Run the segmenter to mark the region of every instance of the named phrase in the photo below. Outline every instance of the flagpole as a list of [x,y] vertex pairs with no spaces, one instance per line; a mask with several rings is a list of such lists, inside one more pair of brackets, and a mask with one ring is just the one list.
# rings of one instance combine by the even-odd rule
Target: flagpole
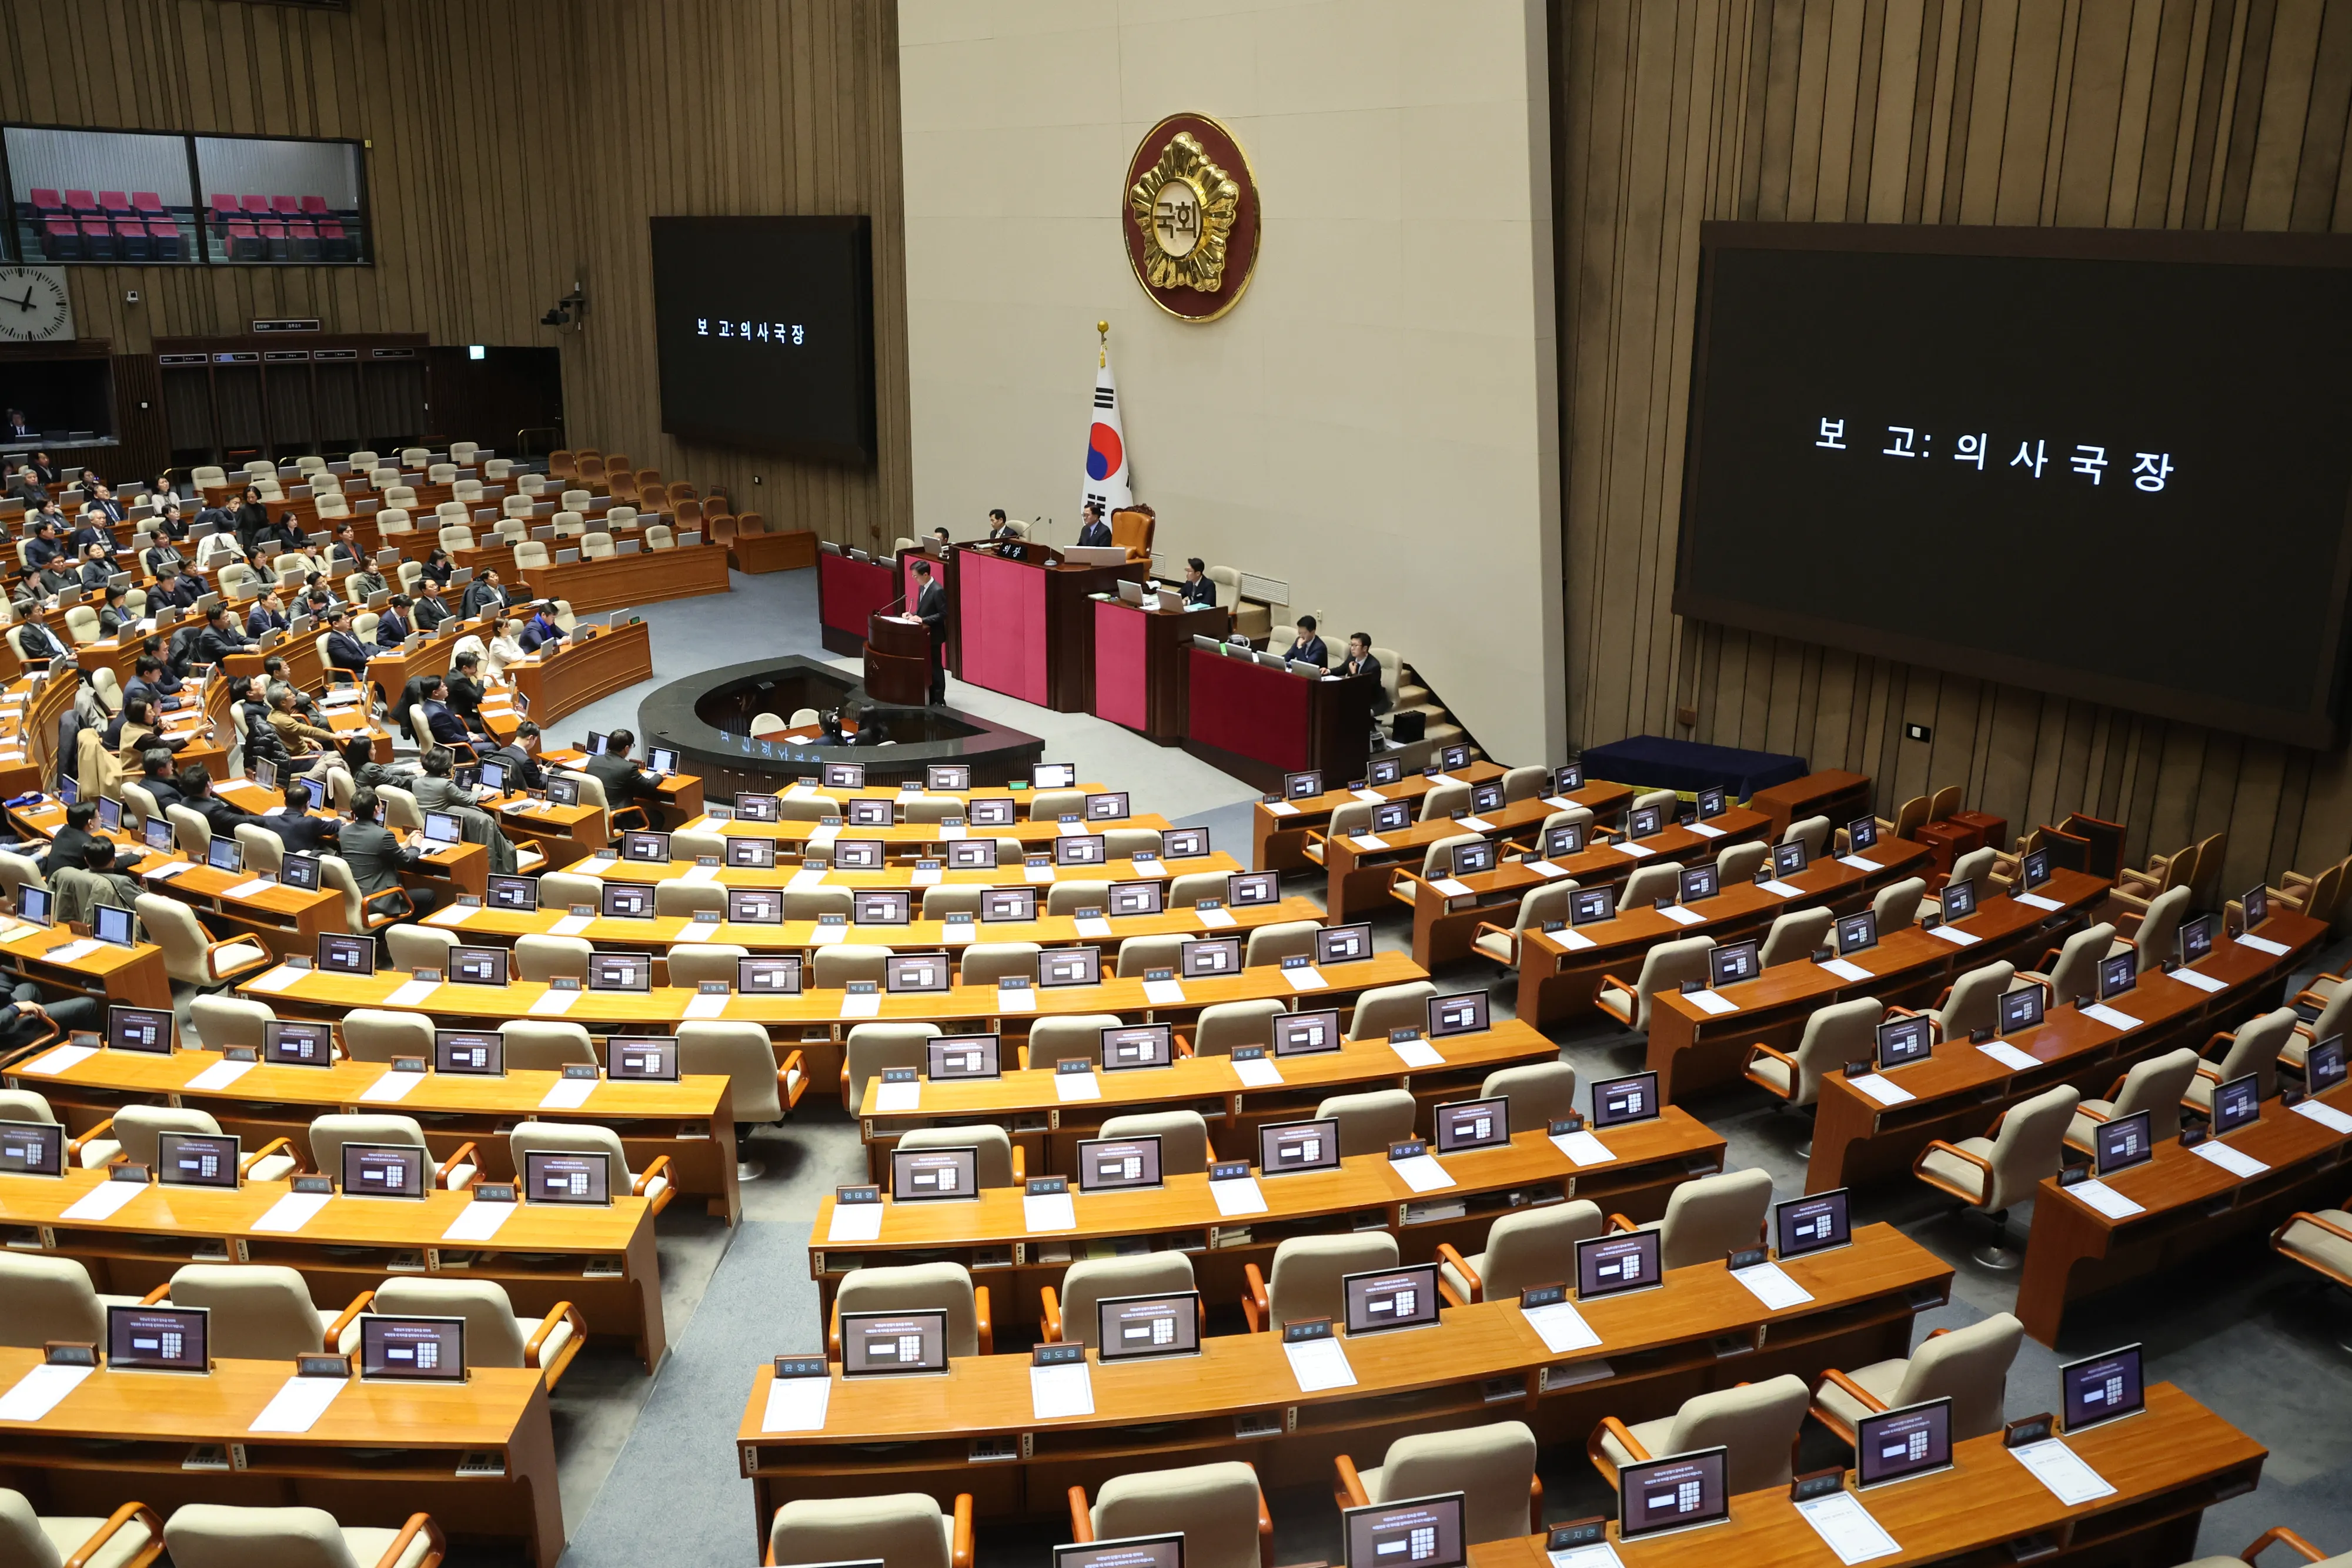
[[1098,320],[1097,324],[1100,344],[1098,350],[1098,369],[1107,367],[1107,336],[1108,324],[1107,320]]

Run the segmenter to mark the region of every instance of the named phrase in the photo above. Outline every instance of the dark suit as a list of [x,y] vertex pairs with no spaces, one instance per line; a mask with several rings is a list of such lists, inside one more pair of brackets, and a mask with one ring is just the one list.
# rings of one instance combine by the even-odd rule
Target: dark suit
[[205,819],[215,836],[233,839],[237,826],[248,823],[257,823],[262,820],[208,792],[203,798],[180,802]]
[[44,625],[37,621],[27,619],[22,622],[17,641],[25,657],[31,659],[54,659],[63,656],[64,651]]
[[216,664],[231,653],[247,651],[252,645],[250,641],[234,630],[226,617],[218,626],[208,625],[197,637],[194,646],[194,657],[197,662]]
[[1083,526],[1076,543],[1081,547],[1108,547],[1113,544],[1112,530],[1108,523],[1099,521]]
[[260,820],[260,825],[278,835],[289,852],[313,854],[336,852],[339,823],[331,820],[303,814],[291,814],[286,807],[274,809]]
[[115,852],[118,864],[127,857],[133,864],[141,857],[139,852],[119,849],[102,837],[66,824],[59,828],[41,865],[44,875],[51,875],[63,867],[85,868],[88,862],[85,858],[88,846],[94,843],[108,843],[110,850]]
[[453,612],[436,592],[414,601],[412,612],[417,629],[428,632],[433,631],[445,622],[452,618]]
[[1319,636],[1310,637],[1303,645],[1295,645],[1282,650],[1283,656],[1289,660],[1311,664],[1328,669],[1329,661],[1326,644]]
[[31,568],[37,570],[66,553],[66,547],[58,541],[36,537],[26,546],[25,558]]
[[407,636],[410,629],[395,611],[388,609],[380,615],[374,633],[378,646],[388,648],[397,647]]
[[550,618],[536,614],[524,623],[520,639],[522,647],[526,653],[537,653],[542,645],[562,643],[564,633]]
[[173,805],[184,805],[188,803],[167,778],[150,778],[142,775],[134,780],[154,799],[159,811]]
[[365,674],[370,656],[369,650],[353,635],[345,630],[329,632],[326,651],[329,665],[359,677]]
[[[376,822],[350,821],[341,828],[339,851],[364,897],[401,888],[398,872],[414,867],[420,859],[416,852],[401,844],[396,835]],[[419,916],[446,903],[447,894],[437,890],[408,889],[406,894]]]
[[1216,601],[1216,584],[1204,576],[1196,581],[1186,581],[1180,585],[1181,599],[1187,607],[1213,606]]
[[628,758],[599,754],[588,758],[582,770],[597,779],[604,789],[609,809],[617,810],[631,804],[642,802],[649,806],[657,805],[659,799],[658,781]]
[[171,564],[184,567],[189,564],[175,546],[166,543],[151,548],[145,552],[144,559],[150,575],[160,576],[161,566]]
[[288,630],[289,620],[282,612],[270,610],[264,601],[257,601],[248,612],[246,622],[246,632],[248,636],[257,639],[269,632]]
[[424,704],[428,729],[432,739],[438,744],[454,747],[472,746],[472,739],[463,720],[444,703],[428,702]]
[[463,719],[469,727],[478,732],[482,728],[479,707],[486,692],[483,685],[476,680],[453,673],[447,678],[447,706]]
[[943,704],[946,680],[943,659],[945,636],[946,598],[943,589],[935,580],[923,586],[919,597],[916,612],[925,624],[929,633],[930,667],[929,699],[932,704]]
[[484,612],[486,608],[503,608],[509,602],[503,590],[480,580],[469,583],[461,601],[461,614],[467,618],[472,618]]
[[523,750],[520,746],[509,745],[487,753],[483,759],[502,762],[508,769],[508,785],[510,789],[543,789],[546,786],[545,775],[537,759]]

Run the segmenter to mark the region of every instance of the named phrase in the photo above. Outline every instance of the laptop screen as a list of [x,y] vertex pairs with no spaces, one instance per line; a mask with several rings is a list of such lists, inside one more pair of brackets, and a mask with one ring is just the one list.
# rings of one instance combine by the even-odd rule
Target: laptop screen
[[1260,1169],[1266,1176],[1339,1168],[1340,1162],[1336,1119],[1265,1124],[1259,1129]]
[[1620,1539],[1624,1541],[1725,1521],[1729,1518],[1730,1502],[1727,1486],[1727,1448],[1720,1447],[1620,1468]]
[[1404,1328],[1434,1325],[1438,1321],[1437,1266],[1433,1262],[1342,1276],[1345,1331],[1351,1337]]
[[770,793],[739,792],[734,799],[739,820],[749,821],[772,822],[778,821],[778,796]]
[[2141,1346],[2137,1343],[2065,1364],[2061,1369],[2063,1432],[2071,1435],[2108,1421],[2132,1415],[2144,1408]]
[[841,1312],[842,1370],[845,1377],[942,1373],[948,1368],[946,1309],[926,1309],[908,1312]]
[[208,1309],[109,1305],[107,1362],[110,1369],[204,1373],[208,1371]]
[[459,842],[462,836],[457,817],[452,813],[435,810],[424,811],[424,823],[423,833],[425,840],[440,846],[450,846]]
[[846,802],[845,820],[848,825],[858,827],[889,827],[894,820],[894,807],[890,800],[855,799]]
[[2181,924],[2177,932],[2178,954],[2180,963],[2193,964],[2210,954],[2219,926],[2219,916],[2210,913]]
[[1578,926],[1609,921],[1614,918],[1616,888],[1612,885],[1573,891],[1570,895],[1570,917],[1572,925]]
[[1817,1251],[1843,1247],[1851,1243],[1847,1188],[1839,1188],[1780,1202],[1774,1206],[1774,1232],[1779,1258],[1785,1260]]
[[289,852],[281,856],[280,879],[287,886],[303,891],[319,891],[322,883],[322,866],[319,857]]
[[2259,1073],[2250,1073],[2223,1083],[2213,1091],[2211,1132],[2218,1136],[2259,1121],[2261,1114],[2261,1088]]
[[1100,1360],[1109,1362],[1198,1354],[1201,1294],[1195,1291],[1165,1294],[1100,1298],[1097,1302],[1097,1344]]
[[1083,819],[1089,822],[1122,821],[1130,814],[1129,793],[1126,791],[1111,791],[1086,795],[1083,799]]
[[1858,1424],[1855,1447],[1858,1486],[1865,1489],[1946,1469],[1951,1465],[1950,1400],[1948,1396],[1864,1417]]
[[1680,902],[1686,904],[1715,896],[1718,890],[1717,870],[1712,863],[1685,869],[1679,873],[1678,885]]
[[1342,1511],[1345,1547],[1344,1568],[1458,1568],[1466,1562],[1466,1531],[1465,1528],[1465,1493],[1457,1492]]
[[434,1382],[463,1382],[466,1376],[463,1317],[409,1317],[369,1312],[358,1319],[361,1331],[360,1375],[364,1378]]

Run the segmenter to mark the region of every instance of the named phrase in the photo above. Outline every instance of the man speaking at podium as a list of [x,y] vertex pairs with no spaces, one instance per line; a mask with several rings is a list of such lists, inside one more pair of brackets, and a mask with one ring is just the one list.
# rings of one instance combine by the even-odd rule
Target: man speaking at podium
[[929,638],[930,674],[928,701],[934,706],[944,705],[945,685],[943,655],[946,601],[944,591],[934,580],[931,565],[928,561],[916,560],[911,568],[921,584],[915,609],[916,616],[925,623]]

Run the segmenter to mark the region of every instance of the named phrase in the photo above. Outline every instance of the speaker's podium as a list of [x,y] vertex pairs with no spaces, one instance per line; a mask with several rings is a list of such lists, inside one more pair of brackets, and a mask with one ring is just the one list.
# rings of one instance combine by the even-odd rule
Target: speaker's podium
[[875,612],[869,614],[867,635],[864,652],[864,678],[866,695],[875,702],[895,706],[921,706],[928,698],[930,675],[930,639],[929,628],[920,619]]
[[1149,561],[1107,560],[1095,564],[1076,549],[1046,565],[1048,548],[1029,540],[1024,559],[1011,559],[987,548],[960,547],[950,576],[955,598],[957,674],[964,682],[1061,712],[1089,712],[1093,697],[1095,593],[1116,593],[1120,580],[1141,581],[1150,573]]

